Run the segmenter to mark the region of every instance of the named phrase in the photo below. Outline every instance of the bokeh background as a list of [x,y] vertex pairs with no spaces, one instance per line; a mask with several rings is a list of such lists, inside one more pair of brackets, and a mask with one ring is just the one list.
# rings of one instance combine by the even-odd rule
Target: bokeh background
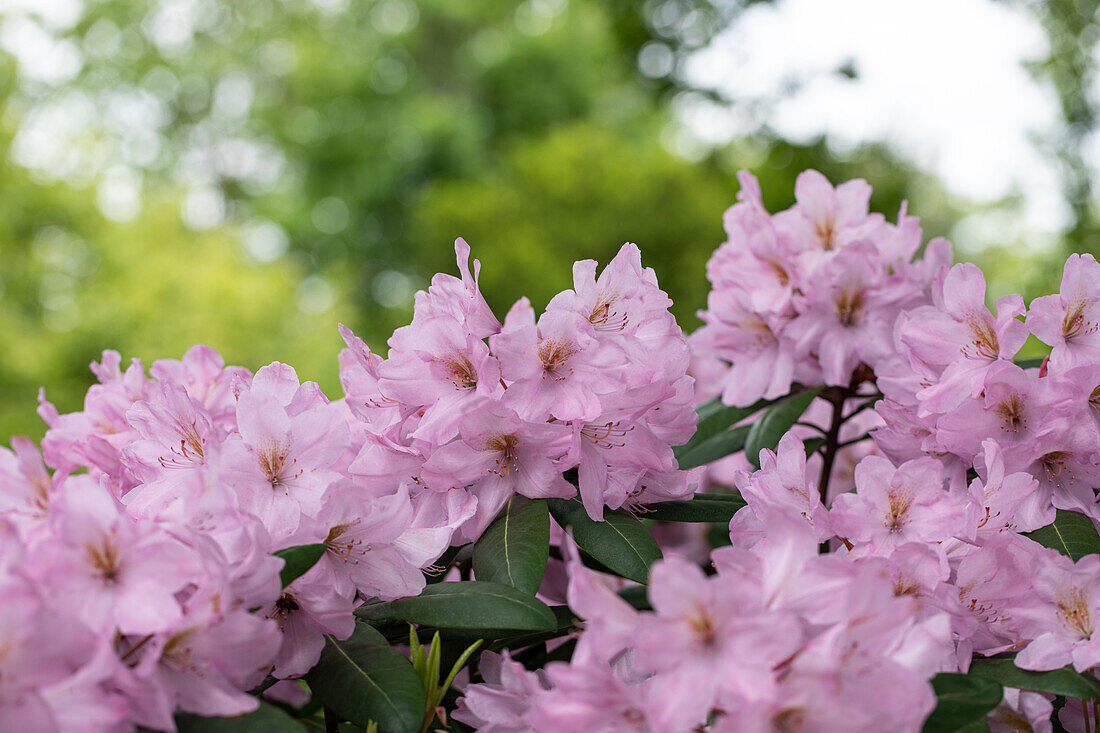
[[1066,252],[1100,250],[1095,184],[1100,152],[1097,124],[1097,5],[1096,1],[894,0],[645,0],[0,0],[0,442],[15,432],[39,437],[44,429],[34,412],[39,385],[63,412],[77,409],[91,378],[86,365],[107,347],[146,361],[179,356],[194,342],[208,342],[233,363],[255,368],[278,358],[337,395],[338,321],[382,351],[390,331],[410,318],[412,294],[440,270],[454,272],[453,239],[463,235],[483,264],[482,289],[501,314],[524,293],[539,307],[568,283],[575,258],[608,259],[624,241],[635,241],[674,299],[676,315],[690,331],[705,300],[704,262],[722,239],[721,213],[734,199],[739,168],[759,175],[770,207],[788,206],[797,172],[813,166],[835,180],[863,176],[876,188],[872,206],[893,216],[904,198],[923,219],[926,235],[951,237],[959,258],[977,261],[989,272],[992,295],[1021,290],[1029,297],[1056,286]]

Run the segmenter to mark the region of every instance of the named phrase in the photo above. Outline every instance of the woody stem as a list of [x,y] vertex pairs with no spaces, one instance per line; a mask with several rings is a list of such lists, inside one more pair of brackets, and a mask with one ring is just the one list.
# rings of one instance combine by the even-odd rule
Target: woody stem
[[843,422],[843,408],[846,398],[845,390],[837,388],[821,395],[832,403],[832,412],[830,425],[824,436],[825,442],[822,447],[823,462],[818,485],[822,503],[827,506],[828,500],[828,490],[833,466],[839,447],[839,435]]

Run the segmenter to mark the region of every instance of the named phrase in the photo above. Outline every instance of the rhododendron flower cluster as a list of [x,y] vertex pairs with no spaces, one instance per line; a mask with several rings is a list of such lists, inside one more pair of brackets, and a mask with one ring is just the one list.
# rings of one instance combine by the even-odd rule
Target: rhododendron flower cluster
[[[732,432],[715,436],[712,424],[694,448],[725,458],[711,480],[728,479],[746,505],[730,520],[730,546],[714,549],[698,566],[686,546],[652,565],[645,602],[631,604],[610,578],[584,566],[577,554],[569,564],[569,607],[584,622],[571,658],[530,671],[505,653],[483,659],[484,681],[469,687],[456,717],[484,731],[909,731],[962,729],[943,722],[931,684],[1005,683],[970,721],[997,731],[1051,731],[1053,711],[1067,731],[1097,730],[1096,693],[1061,692],[1044,677],[1027,677],[1019,670],[1089,673],[1100,667],[1095,625],[1100,616],[1100,544],[1096,487],[1100,487],[1100,364],[1094,352],[1100,318],[1100,266],[1089,254],[1069,257],[1059,294],[1037,298],[1027,310],[1020,295],[1003,296],[990,311],[983,274],[972,264],[951,265],[949,244],[935,239],[920,252],[921,229],[903,210],[896,225],[867,210],[870,188],[860,180],[833,187],[812,170],[799,177],[794,208],[771,216],[764,208],[755,178],[743,173],[740,200],[725,215],[728,239],[707,265],[712,285],[704,326],[691,337],[699,398],[718,396],[699,409],[707,422],[725,414]],[[1052,348],[1047,359],[1013,361],[1030,334]]]
[[[367,729],[385,733],[454,731],[641,733],[903,732],[1100,730],[1100,301],[1100,266],[1090,254],[1069,257],[1059,292],[1025,303],[1020,295],[1002,295],[990,309],[984,274],[973,264],[953,264],[945,240],[928,241],[903,206],[895,224],[868,210],[871,189],[861,180],[836,186],[810,170],[798,177],[795,206],[772,215],[751,175],[725,219],[727,237],[707,266],[712,289],[702,328],[686,340],[638,247],[627,243],[601,272],[592,260],[575,263],[572,284],[539,314],[522,298],[499,320],[478,289],[479,264],[457,240],[458,277],[440,274],[416,298],[412,322],[393,333],[384,358],[344,327],[340,374],[345,396],[335,402],[278,361],[251,374],[201,345],[148,369],[105,351],[81,411],[61,415],[42,395],[39,412],[49,427],[40,449],[22,437],[0,452],[0,729],[25,731],[194,730],[219,717],[219,730]],[[1033,360],[1018,359],[1031,335],[1050,349]]]
[[627,243],[597,277],[595,261],[579,261],[574,267],[574,289],[557,294],[538,318],[526,298],[514,304],[501,325],[477,290],[477,261],[472,274],[468,266],[469,247],[460,238],[456,246],[462,279],[438,274],[427,291],[417,295],[412,323],[393,333],[388,359],[379,358],[348,330],[343,331],[349,347],[341,355],[341,374],[350,411],[362,421],[355,434],[364,444],[348,471],[368,485],[402,483],[427,506],[468,497],[475,508],[472,516],[458,527],[458,538],[474,541],[514,493],[534,499],[573,496],[579,490],[561,475],[576,467],[580,497],[590,517],[600,519],[605,506],[614,508],[689,496],[688,475],[677,470],[671,447],[685,442],[694,430],[696,418],[687,344],[668,308],[671,304],[651,269],[642,269],[639,248]]
[[901,211],[896,224],[888,223],[881,214],[867,213],[871,189],[863,180],[849,181],[834,189],[820,173],[808,170],[797,177],[795,206],[773,216],[765,210],[756,178],[742,171],[740,200],[723,217],[728,238],[707,264],[707,275],[713,287],[708,297],[708,309],[699,314],[705,325],[692,335],[692,346],[698,359],[720,359],[732,366],[721,380],[723,402],[733,405],[750,405],[762,397],[771,399],[788,394],[793,383],[848,386],[859,364],[874,370],[894,354],[893,325],[900,312],[929,302],[929,286],[942,265],[950,261],[950,247],[943,238],[929,242],[920,260],[911,260],[922,244],[918,220]]
[[918,613],[916,600],[897,593],[890,563],[883,559],[855,563],[836,555],[819,555],[813,533],[800,521],[782,520],[770,525],[767,537],[752,545],[722,548],[712,555],[717,574],[708,577],[697,565],[675,556],[654,566],[647,589],[652,611],[635,611],[596,574],[574,561],[570,569],[569,606],[588,621],[570,663],[556,662],[534,673],[505,658],[498,662],[502,677],[470,688],[457,718],[490,730],[587,730],[688,731],[700,729],[729,732],[787,730],[916,730],[936,704],[927,680],[934,672],[953,667],[949,617],[943,612]]
[[[389,359],[376,356],[346,328],[341,374],[348,398],[331,403],[314,382],[301,383],[292,367],[276,362],[250,374],[203,346],[193,347],[181,361],[157,360],[147,373],[137,359],[123,371],[119,354],[105,351],[82,411],[61,415],[42,395],[40,413],[49,426],[41,451],[21,437],[0,455],[0,718],[6,731],[175,729],[175,712],[234,717],[257,709],[256,687],[283,703],[301,703],[303,688],[275,681],[299,678],[318,663],[327,638],[346,639],[355,630],[354,608],[367,599],[386,601],[418,594],[448,545],[475,541],[512,495],[569,498],[579,490],[561,474],[576,469],[587,512],[689,494],[687,475],[677,471],[671,447],[690,438],[695,422],[687,346],[652,271],[641,268],[639,249],[628,244],[597,278],[594,261],[576,264],[576,289],[559,294],[539,319],[524,299],[500,323],[490,311],[467,267],[469,248],[458,240],[461,279],[439,274],[427,292],[418,294],[414,322],[393,334]],[[320,559],[286,586],[280,580],[285,560],[272,554],[305,546],[321,547]]]

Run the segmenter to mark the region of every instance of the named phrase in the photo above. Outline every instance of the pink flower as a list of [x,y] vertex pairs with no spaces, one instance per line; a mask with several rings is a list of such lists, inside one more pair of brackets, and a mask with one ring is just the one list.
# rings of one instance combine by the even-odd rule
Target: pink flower
[[447,528],[412,530],[413,506],[404,487],[392,496],[376,497],[349,482],[341,482],[327,493],[324,506],[314,524],[318,531],[313,535],[326,545],[325,561],[332,569],[333,591],[347,597],[353,597],[357,591],[364,598],[378,597],[384,600],[416,595],[423,589],[425,582],[420,568],[430,565],[449,545],[451,530]]
[[[0,702],[0,718],[5,728],[15,731],[61,731],[60,720],[65,711],[54,709],[47,691],[51,686],[64,684],[90,662],[95,652],[96,638],[86,626],[47,607],[36,592],[34,582],[20,571],[22,547],[14,528],[5,522],[0,521],[0,624]],[[93,683],[94,690],[105,697],[103,686]]]
[[226,717],[241,715],[256,709],[259,700],[243,691],[258,685],[270,669],[270,661],[278,648],[280,637],[273,622],[243,609],[224,610],[217,597],[201,592],[189,599],[186,613],[170,630],[154,637],[130,637],[120,642],[120,668],[115,681],[129,698],[132,718],[141,725],[171,729],[171,715],[177,706],[185,711],[207,716]]
[[651,687],[652,694],[667,695],[673,710],[667,712],[670,719],[686,722],[700,711],[710,710],[724,695],[735,695],[749,700],[773,697],[776,684],[771,671],[801,645],[801,630],[795,618],[784,614],[737,613],[734,609],[745,608],[744,586],[727,577],[707,578],[696,565],[672,556],[652,568],[648,593],[655,614],[642,617],[635,644],[634,663],[640,669],[659,673]]
[[153,523],[135,521],[122,512],[116,500],[105,491],[69,486],[51,512],[52,537],[43,539],[34,548],[31,558],[37,575],[51,578],[46,589],[52,599],[60,603],[69,599],[80,598],[73,614],[95,631],[110,633],[117,629],[124,634],[148,634],[168,629],[180,619],[182,611],[176,595],[188,585],[203,578],[200,560],[196,552]]
[[273,620],[281,633],[281,646],[275,659],[272,674],[279,678],[301,677],[316,664],[325,645],[324,634],[331,634],[340,639],[346,639],[353,633],[356,621],[352,613],[357,604],[354,595],[342,595],[334,591],[335,573],[332,565],[319,563],[285,589],[275,601],[261,608],[258,612],[262,617]]
[[1100,615],[1100,555],[1087,555],[1075,563],[1051,549],[1038,555],[1039,563],[1030,569],[1034,594],[1026,601],[1012,608],[1013,625],[1029,643],[1016,657],[1016,665],[1024,669],[1039,670],[1056,669],[1071,663],[1077,671],[1083,672],[1100,664],[1100,634],[1095,637],[1096,622]]
[[214,349],[201,344],[190,347],[180,361],[165,359],[156,360],[149,369],[150,376],[165,386],[173,385],[183,388],[189,397],[199,403],[211,417],[215,424],[224,429],[231,429],[235,424],[236,395],[233,390],[235,384],[248,385],[252,375],[242,367],[226,367],[223,358]]
[[840,536],[857,545],[861,552],[887,555],[898,545],[912,541],[937,543],[955,536],[963,530],[964,507],[960,498],[949,493],[944,487],[942,469],[938,462],[930,458],[913,459],[896,468],[887,459],[869,455],[857,465],[855,477],[858,493],[841,495],[834,501],[831,516],[834,529]]
[[49,515],[50,504],[58,493],[63,476],[54,477],[48,472],[34,443],[24,436],[14,436],[11,441],[12,450],[0,447],[0,509],[5,517],[15,525],[24,536],[45,521]]
[[795,340],[799,354],[813,354],[820,364],[825,384],[847,386],[852,380],[852,373],[860,361],[871,365],[891,350],[890,332],[896,312],[881,297],[882,278],[874,249],[869,245],[851,245],[822,267],[823,283],[800,296],[799,315],[788,326],[784,334]]
[[143,439],[132,442],[123,452],[129,467],[134,474],[149,482],[158,478],[162,470],[197,468],[207,465],[209,459],[208,452],[217,450],[224,438],[225,432],[215,432],[213,418],[201,404],[187,395],[183,388],[166,383],[147,401],[138,401],[127,411],[127,420],[140,434]]
[[[630,478],[641,479],[645,470],[660,472],[675,469],[675,460],[668,442],[657,437],[643,417],[671,395],[671,386],[656,384],[614,394],[603,400],[603,414],[589,422],[573,421],[573,451],[577,456],[579,493],[590,518],[602,520],[609,487],[609,472],[616,468],[635,469]],[[620,492],[624,498],[635,492],[632,486]],[[621,471],[620,478],[626,478]]]
[[428,291],[421,291],[416,294],[416,312],[428,315],[440,312],[461,316],[468,331],[480,340],[500,331],[501,326],[480,292],[478,285],[480,262],[474,259],[472,275],[469,266],[470,247],[461,237],[455,240],[456,259],[461,278],[439,273],[434,276]]
[[414,321],[412,325],[397,330],[390,340],[391,349],[389,358],[378,366],[378,389],[387,399],[410,405],[426,407],[412,437],[438,444],[444,443],[457,435],[459,419],[477,397],[498,397],[504,392],[499,364],[482,340],[464,331],[462,323],[449,316],[439,315]]
[[477,538],[512,494],[519,493],[530,498],[567,497],[575,493],[574,487],[562,477],[558,461],[569,449],[573,432],[563,423],[527,422],[499,402],[487,400],[465,415],[460,426],[461,438],[435,451],[424,465],[424,478],[429,487],[442,491],[467,487],[478,499],[476,515],[463,527],[463,536],[470,540]]
[[57,470],[68,472],[84,465],[115,477],[118,491],[123,492],[133,484],[132,478],[123,475],[119,468],[120,448],[134,439],[135,433],[125,419],[125,414],[132,404],[149,396],[150,381],[146,380],[141,362],[135,358],[124,374],[120,370],[121,356],[115,351],[104,351],[101,363],[92,363],[91,367],[100,383],[91,387],[86,394],[83,411],[59,416],[53,405],[46,401],[42,391],[39,396],[39,413],[50,427],[42,443],[46,464]]
[[508,313],[502,331],[489,339],[492,349],[499,359],[503,376],[512,382],[505,396],[506,403],[526,420],[543,421],[552,416],[560,420],[591,420],[601,413],[599,393],[612,391],[616,385],[603,370],[605,359],[600,358],[601,350],[595,340],[592,324],[578,314],[566,311],[546,312],[536,326],[534,312],[527,299],[520,299]]
[[1051,524],[1055,518],[1054,508],[1039,490],[1039,482],[1031,475],[1021,472],[1006,474],[1002,447],[994,440],[989,438],[983,442],[983,461],[977,466],[981,480],[976,479],[969,485],[970,503],[967,509],[968,523],[974,523],[972,532],[982,535],[1005,531],[1030,531]]
[[997,310],[995,318],[985,306],[985,278],[977,266],[967,263],[953,266],[945,278],[936,306],[924,306],[910,311],[898,337],[914,364],[936,376],[936,381],[916,395],[921,400],[920,415],[951,410],[968,398],[977,397],[983,389],[987,372],[999,360],[1011,360],[1027,338],[1027,327],[1017,318],[1025,313],[1020,295],[1005,296],[997,300]]
[[527,733],[533,729],[526,719],[532,700],[540,691],[547,688],[544,673],[527,671],[520,663],[513,661],[506,650],[502,656],[487,651],[481,654],[478,666],[484,682],[468,686],[452,717],[458,721],[474,727],[483,733]]
[[828,513],[821,500],[816,483],[807,476],[805,446],[793,433],[787,433],[780,441],[775,452],[763,450],[759,453],[760,469],[754,473],[738,472],[736,479],[737,488],[745,499],[758,521],[766,522],[773,513],[781,513],[804,520],[814,528],[814,534],[819,542],[833,537]]
[[[684,374],[689,355],[686,343],[678,325],[668,309],[673,303],[659,287],[653,269],[642,267],[640,249],[629,243],[624,245],[596,278],[597,263],[592,259],[575,262],[573,269],[574,290],[566,290],[555,296],[547,306],[547,312],[564,311],[578,314],[590,323],[597,341],[612,345],[621,351],[627,366],[621,375],[632,387],[647,383],[647,371],[673,377]],[[658,353],[662,354],[660,359],[651,358]]]
[[732,368],[726,377],[722,397],[723,403],[741,406],[750,405],[762,398],[774,399],[789,392],[793,379],[795,359],[795,344],[790,339],[778,337],[783,321],[756,313],[744,304],[744,295],[735,290],[727,291],[714,290],[708,296],[708,310],[698,313],[705,325],[693,334],[691,340],[693,347],[705,353],[720,355],[732,362]]
[[326,403],[313,383],[299,384],[294,370],[277,362],[258,371],[249,390],[240,395],[237,406],[237,421],[241,439],[225,443],[222,470],[223,478],[235,487],[242,507],[260,517],[277,540],[290,536],[296,530],[303,515],[314,516],[320,510],[323,493],[339,476],[331,467],[345,449],[349,438],[347,425],[338,412]]
[[668,715],[677,705],[679,701],[655,690],[656,680],[635,684],[624,682],[609,664],[571,665],[557,663],[548,665],[545,673],[550,690],[536,694],[531,710],[526,715],[533,731],[599,731],[603,733],[656,733],[660,731],[686,731],[706,721],[701,709],[686,717]]
[[864,180],[848,181],[834,188],[822,174],[813,170],[807,170],[798,175],[795,186],[796,207],[775,216],[777,228],[801,249],[815,249],[825,253],[838,250],[854,242],[865,238],[885,222],[880,214],[867,214],[871,188]]
[[1062,370],[1100,360],[1100,265],[1091,254],[1072,254],[1066,261],[1059,294],[1039,297],[1032,302],[1026,325],[1036,337],[1053,347],[1050,357],[1051,368]]

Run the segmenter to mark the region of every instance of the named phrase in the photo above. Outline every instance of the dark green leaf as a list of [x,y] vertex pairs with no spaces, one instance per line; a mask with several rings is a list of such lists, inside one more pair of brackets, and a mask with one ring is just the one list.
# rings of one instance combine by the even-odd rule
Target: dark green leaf
[[692,496],[695,498],[701,498],[709,500],[719,501],[734,502],[740,504],[744,504],[744,500],[736,489],[720,485],[715,485],[711,487],[711,492],[705,493],[697,493]]
[[744,407],[738,407],[723,405],[720,396],[712,399],[697,408],[698,420],[696,431],[692,438],[684,447],[710,439],[746,418],[777,401],[762,399],[750,406]]
[[824,387],[817,387],[790,396],[772,406],[751,426],[745,441],[744,449],[746,458],[755,466],[759,465],[759,452],[763,449],[774,450],[783,436],[799,419],[816,397],[823,391]]
[[426,702],[422,685],[408,659],[388,646],[384,638],[368,625],[358,623],[352,636],[345,642],[326,634],[326,645],[317,664],[305,677],[315,696],[330,710],[357,725],[365,726],[372,720],[378,723],[380,733],[418,733],[423,718]]
[[[308,718],[302,718],[300,721],[309,733],[328,733],[328,728],[323,719],[313,717]],[[338,733],[365,733],[365,728],[362,726],[358,726],[345,722],[340,722],[337,727]]]
[[1002,658],[974,658],[969,671],[970,675],[993,680],[1004,686],[1082,699],[1100,699],[1100,684],[1094,679],[1078,673],[1070,666],[1054,670],[1042,672],[1028,671],[1016,667],[1012,659]]
[[509,586],[489,581],[460,581],[441,583],[428,586],[416,597],[404,598],[389,602],[365,604],[356,611],[356,615],[370,621],[394,619],[427,626],[456,629],[507,629],[529,631],[542,631],[554,628],[556,620],[549,607],[532,596]]
[[1055,522],[1049,525],[1025,534],[1029,538],[1047,547],[1054,549],[1076,561],[1086,555],[1100,553],[1100,536],[1091,520],[1083,514],[1071,511],[1057,510]]
[[680,469],[686,470],[710,463],[737,452],[743,449],[751,426],[746,425],[730,429],[677,454],[678,465]]
[[579,499],[548,499],[550,511],[560,526],[572,528],[573,538],[582,549],[600,563],[621,576],[643,584],[647,582],[650,564],[662,557],[659,546],[644,525],[637,519],[623,510],[604,511],[604,522],[591,520]]
[[323,555],[327,549],[325,544],[311,544],[292,547],[277,551],[274,555],[283,559],[285,563],[280,573],[281,584],[284,589],[293,581],[311,569]]
[[[732,407],[722,404],[720,397],[716,397],[697,408],[699,419],[695,433],[688,443],[673,449],[681,469],[686,469],[705,464],[741,449],[743,443],[736,445],[737,439],[728,437],[728,428],[771,404],[775,400],[761,400],[749,407]],[[744,440],[745,431],[740,431],[740,441]]]
[[255,711],[245,715],[229,718],[213,718],[181,713],[175,716],[176,724],[180,733],[306,733],[306,728],[298,721],[277,707],[261,701],[259,708]]
[[728,524],[735,513],[746,504],[739,495],[715,498],[716,495],[696,494],[691,500],[661,502],[648,505],[640,512],[645,519],[675,522],[720,522]]
[[544,632],[529,633],[525,632],[499,637],[494,643],[488,644],[485,648],[492,651],[499,651],[506,648],[515,649],[561,637],[569,633],[575,629],[578,619],[566,605],[550,606],[556,620],[554,628]]
[[937,697],[937,706],[924,724],[923,733],[953,733],[981,719],[1001,702],[1003,695],[1003,687],[993,680],[967,675],[952,673],[941,673],[932,678],[932,685]]
[[473,570],[479,580],[498,582],[532,595],[537,592],[547,565],[549,550],[549,515],[545,500],[532,501],[516,494],[507,503],[504,514],[489,526],[474,546],[473,555]]
[[820,437],[812,437],[804,440],[804,447],[807,457],[808,458],[821,448],[826,442],[824,438]]
[[618,591],[617,594],[633,607],[637,610],[653,610],[647,595],[647,589],[642,586],[628,586]]

